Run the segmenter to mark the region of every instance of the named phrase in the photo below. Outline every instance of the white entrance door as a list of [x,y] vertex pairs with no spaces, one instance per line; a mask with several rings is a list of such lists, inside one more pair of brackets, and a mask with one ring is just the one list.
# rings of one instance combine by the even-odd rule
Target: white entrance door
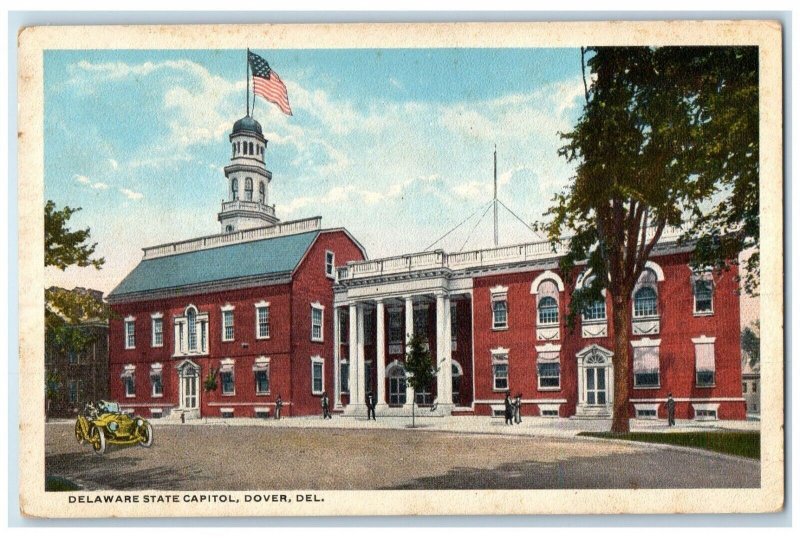
[[180,385],[180,407],[183,409],[197,409],[199,406],[198,390],[199,380],[199,369],[192,365],[187,365],[179,371]]
[[586,389],[586,401],[587,405],[607,405],[606,372],[606,368],[602,366],[594,366],[585,369],[586,375],[585,383]]

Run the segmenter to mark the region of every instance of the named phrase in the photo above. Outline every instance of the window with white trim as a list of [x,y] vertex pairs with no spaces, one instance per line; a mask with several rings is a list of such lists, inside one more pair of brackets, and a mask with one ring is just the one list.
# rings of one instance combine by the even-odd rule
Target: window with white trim
[[135,318],[130,317],[125,319],[124,323],[125,343],[125,349],[135,349]]
[[334,252],[330,251],[325,251],[325,275],[330,278],[335,278],[335,256]]
[[153,314],[151,317],[151,347],[163,347],[163,318],[161,314]]
[[633,362],[634,384],[634,388],[657,388],[660,384],[660,368],[659,347],[656,345],[651,346],[635,345],[633,350],[634,354]]
[[135,397],[136,393],[135,382],[135,366],[131,365],[127,365],[124,369],[121,377],[124,387],[126,397],[131,398]]
[[311,357],[311,382],[312,394],[321,394],[324,390],[324,360],[320,357]]
[[715,386],[715,338],[700,337],[693,340],[695,348],[696,382],[696,387],[711,387]]
[[221,361],[220,372],[219,371],[222,391],[222,395],[235,395],[234,361],[231,359],[226,359]]
[[340,393],[349,393],[349,362],[345,361],[340,362]]
[[389,328],[389,344],[402,344],[404,340],[403,335],[403,317],[401,309],[390,309],[388,314],[389,314],[388,322]]
[[222,310],[223,328],[222,341],[234,341],[234,312],[232,309]]
[[[592,302],[588,305],[587,305],[582,314],[584,321],[606,321],[607,317],[606,308],[606,303],[604,299],[600,299]],[[596,276],[591,274],[585,278],[580,286],[581,288],[590,288]]]
[[270,337],[269,310],[269,303],[263,301],[255,305],[256,311],[256,339],[266,339]]
[[414,335],[427,340],[428,334],[428,310],[427,305],[423,305],[423,307],[415,308],[413,312],[413,327]]
[[493,391],[507,391],[509,387],[508,377],[509,379],[509,371],[508,352],[504,350],[500,351],[492,351]]
[[324,310],[321,304],[317,303],[313,303],[311,306],[311,341],[323,341],[323,316]]
[[160,364],[156,363],[151,366],[150,376],[151,386],[151,397],[163,397],[163,375],[162,373],[163,369]]
[[269,377],[269,360],[264,357],[255,360],[254,368],[253,366],[255,380],[256,394],[260,395],[269,394],[270,390]]
[[558,324],[559,318],[559,292],[557,282],[548,279],[541,282],[537,288],[537,313],[538,325],[554,325]]
[[552,390],[560,388],[560,355],[559,351],[543,351],[537,353],[537,370],[538,388],[541,390]]
[[693,278],[694,314],[713,314],[713,280],[708,275],[699,275]]
[[657,276],[651,269],[645,269],[638,280],[634,294],[633,315],[634,318],[652,317],[658,317],[658,311]]
[[505,294],[492,297],[492,312],[493,316],[492,327],[494,329],[504,329],[508,328],[508,308],[507,297]]
[[184,312],[184,316],[175,318],[175,355],[205,355],[208,351],[208,312],[199,312],[195,306],[190,304],[186,308]]

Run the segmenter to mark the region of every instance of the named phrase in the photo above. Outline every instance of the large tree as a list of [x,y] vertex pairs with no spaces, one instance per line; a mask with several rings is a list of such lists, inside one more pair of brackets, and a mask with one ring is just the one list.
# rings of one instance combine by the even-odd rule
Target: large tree
[[406,373],[406,383],[412,388],[413,396],[411,404],[412,408],[412,427],[415,427],[415,418],[416,396],[418,392],[430,388],[436,376],[437,371],[430,351],[426,343],[426,339],[418,335],[412,335],[408,342],[406,355],[404,365],[404,369]]
[[697,80],[698,73],[722,60],[709,48],[689,48],[602,47],[582,50],[591,83],[585,82],[585,103],[582,114],[572,131],[561,135],[565,143],[558,153],[576,166],[576,174],[566,189],[554,197],[554,204],[546,214],[551,219],[544,226],[553,244],[562,243],[565,235],[568,251],[561,261],[563,274],[571,274],[574,267],[584,261],[595,277],[588,286],[576,291],[572,296],[569,318],[570,324],[591,302],[602,299],[601,290],[607,289],[611,297],[613,335],[614,395],[612,432],[629,431],[630,338],[632,315],[631,295],[653,249],[667,226],[681,227],[687,219],[709,214],[708,206],[719,193],[724,179],[722,172],[732,164],[701,165],[712,154],[707,147],[708,124],[731,121],[723,113],[726,107],[710,107],[704,93],[715,88],[710,82]]

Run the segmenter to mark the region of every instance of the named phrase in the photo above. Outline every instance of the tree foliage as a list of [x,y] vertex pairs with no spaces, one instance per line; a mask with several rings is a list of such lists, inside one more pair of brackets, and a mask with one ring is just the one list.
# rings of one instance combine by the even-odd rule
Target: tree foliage
[[750,325],[744,328],[741,333],[741,349],[750,367],[754,367],[760,363],[760,323],[756,321]]
[[72,231],[68,227],[68,222],[74,213],[78,212],[82,208],[71,208],[67,206],[59,210],[53,201],[48,200],[45,206],[45,266],[57,267],[62,270],[74,265],[81,267],[93,266],[100,270],[106,259],[93,257],[97,243],[89,244],[90,228]]
[[[561,259],[562,272],[567,275],[584,260],[594,277],[590,285],[575,291],[572,297],[568,321],[571,325],[587,305],[602,299],[601,290],[607,289],[611,296],[614,333],[614,362],[615,374],[613,431],[628,432],[629,337],[631,321],[631,295],[652,251],[667,226],[680,227],[689,219],[710,215],[708,205],[735,175],[730,169],[737,161],[727,157],[750,151],[749,143],[714,150],[730,118],[725,104],[705,94],[724,84],[718,77],[730,68],[713,67],[716,63],[729,61],[729,56],[713,48],[663,47],[603,47],[588,49],[591,86],[586,84],[586,103],[574,130],[561,135],[565,143],[558,153],[576,166],[576,174],[565,190],[556,195],[548,212],[549,222],[542,225],[554,246],[567,239],[568,252]],[[709,163],[712,158],[728,160],[721,163]]]
[[426,389],[431,386],[436,377],[437,370],[430,352],[425,345],[426,339],[419,335],[412,335],[408,341],[407,352],[405,358],[404,369],[406,373],[406,383],[412,388],[414,396],[412,403],[412,425],[414,418],[413,411],[415,404],[417,392]]

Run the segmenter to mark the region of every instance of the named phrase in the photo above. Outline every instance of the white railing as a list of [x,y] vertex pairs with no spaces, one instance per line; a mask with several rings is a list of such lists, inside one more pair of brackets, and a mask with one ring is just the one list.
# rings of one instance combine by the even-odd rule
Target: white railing
[[[372,260],[353,262],[338,268],[338,280],[403,273],[441,267],[456,270],[485,267],[505,263],[515,263],[540,260],[564,255],[568,250],[568,238],[562,238],[561,242],[554,247],[549,241],[545,241],[449,254],[439,250]],[[670,227],[664,230],[659,242],[673,242],[682,234],[679,229]],[[648,238],[653,238],[654,228],[648,231]]]
[[222,202],[222,212],[230,211],[243,210],[262,212],[274,217],[275,215],[275,206],[270,206],[257,201],[253,201],[239,199],[231,201]]
[[196,251],[214,247],[280,236],[292,235],[321,229],[321,216],[312,218],[275,224],[275,225],[198,238],[184,241],[144,248],[144,259],[149,259],[181,253]]

